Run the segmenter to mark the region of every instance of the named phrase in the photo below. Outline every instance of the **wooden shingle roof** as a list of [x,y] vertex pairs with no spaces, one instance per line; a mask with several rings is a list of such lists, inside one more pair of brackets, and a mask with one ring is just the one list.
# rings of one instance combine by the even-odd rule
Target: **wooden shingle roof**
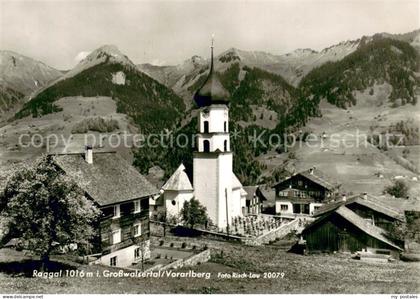
[[95,153],[93,155],[93,163],[90,164],[85,161],[83,154],[71,154],[57,155],[53,156],[53,162],[59,167],[70,177],[96,202],[101,206],[109,205],[139,198],[149,197],[160,192],[149,182],[131,165],[117,153]]
[[361,230],[373,237],[397,249],[402,251],[403,249],[398,246],[386,237],[386,233],[383,229],[368,222],[364,219],[345,206],[342,206],[336,210],[337,215],[338,214]]
[[351,204],[355,203],[359,204],[377,212],[398,220],[402,221],[406,220],[403,213],[385,205],[385,204],[379,201],[374,197],[368,194],[366,199],[361,195],[356,195],[348,198],[344,201],[340,199],[329,203],[324,205],[318,210],[314,213],[314,217],[318,217],[324,214],[332,211],[337,209],[342,206],[348,206]]
[[374,238],[383,242],[398,250],[402,251],[403,249],[390,240],[386,236],[386,231],[379,227],[372,224],[367,221],[345,206],[343,204],[337,208],[324,214],[306,227],[302,233],[303,233],[316,225],[321,222],[329,218],[333,214],[335,213],[339,215],[362,231]]
[[301,172],[299,174],[314,182],[323,187],[329,190],[333,190],[339,187],[338,183],[333,181],[332,179],[327,177],[328,176],[316,168],[312,168]]
[[340,184],[334,180],[330,178],[325,174],[321,171],[316,168],[310,168],[287,177],[283,179],[279,182],[275,183],[273,187],[274,187],[298,175],[300,175],[330,191],[340,188]]

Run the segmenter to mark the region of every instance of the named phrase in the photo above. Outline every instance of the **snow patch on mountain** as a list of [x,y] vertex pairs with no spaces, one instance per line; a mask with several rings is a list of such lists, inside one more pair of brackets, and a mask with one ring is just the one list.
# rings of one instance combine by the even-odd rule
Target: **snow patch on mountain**
[[124,72],[120,71],[119,72],[113,73],[112,76],[112,83],[114,84],[121,85],[125,85],[126,81],[126,76]]

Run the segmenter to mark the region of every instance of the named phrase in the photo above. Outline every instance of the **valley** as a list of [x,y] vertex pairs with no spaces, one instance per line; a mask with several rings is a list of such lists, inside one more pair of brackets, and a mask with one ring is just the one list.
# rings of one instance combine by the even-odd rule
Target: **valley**
[[[318,52],[310,49],[299,49],[289,54],[275,55],[263,52],[252,52],[231,48],[216,57],[215,68],[224,86],[231,94],[231,126],[241,133],[241,138],[233,139],[236,155],[237,171],[241,180],[247,184],[273,183],[274,173],[285,171],[291,173],[313,166],[318,167],[342,184],[343,192],[366,192],[381,195],[384,187],[401,177],[410,185],[410,198],[418,198],[420,191],[418,180],[419,173],[418,142],[402,147],[394,147],[383,150],[369,143],[362,147],[348,147],[327,138],[333,135],[339,140],[349,142],[381,133],[402,120],[413,120],[415,128],[419,127],[417,68],[418,58],[414,58],[419,31],[401,36],[364,37],[358,40],[342,42]],[[195,55],[178,66],[155,66],[148,64],[136,65],[114,46],[106,45],[92,52],[73,69],[52,79],[28,94],[27,98],[12,105],[0,129],[0,165],[4,170],[16,167],[22,162],[32,160],[46,151],[80,151],[85,142],[84,133],[108,136],[115,134],[145,133],[165,131],[173,135],[193,131],[196,108],[192,103],[192,95],[207,75],[208,60]],[[188,156],[183,149],[156,149],[152,155],[149,148],[133,151],[131,144],[128,148],[116,148],[146,175],[150,167],[158,165],[169,175],[182,159],[188,166]],[[278,134],[304,132],[320,136],[318,143],[292,147],[285,153],[282,147],[254,148],[246,137],[255,130]],[[63,139],[54,142],[54,150],[49,146],[26,148],[18,145],[21,133],[31,136],[61,135]],[[365,63],[366,55],[371,55],[379,66],[393,70],[383,76]],[[367,69],[359,81],[354,81],[359,65]],[[337,72],[353,74],[332,80]],[[392,79],[403,70],[403,81]],[[245,169],[241,161],[252,162]],[[353,137],[356,133],[364,136]],[[106,143],[100,147],[106,149]]]

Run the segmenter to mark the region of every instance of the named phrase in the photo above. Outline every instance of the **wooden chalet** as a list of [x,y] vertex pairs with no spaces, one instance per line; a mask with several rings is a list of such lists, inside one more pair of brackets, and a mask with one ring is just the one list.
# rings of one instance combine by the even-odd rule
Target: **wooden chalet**
[[277,215],[289,217],[290,216],[294,217],[300,215],[308,216],[311,215],[325,203],[333,198],[340,187],[339,184],[332,182],[332,180],[327,178],[325,174],[314,167],[293,175],[274,185],[276,199],[275,211]]
[[342,199],[328,204],[324,206],[313,215],[317,219],[302,231],[302,236],[306,243],[306,247],[309,252],[354,252],[358,251],[375,252],[386,252],[396,258],[403,249],[404,245],[396,241],[389,238],[387,230],[397,221],[404,221],[404,216],[400,212],[381,205],[371,197],[366,195],[358,195],[348,199]]
[[83,189],[87,198],[91,199],[102,210],[102,215],[97,226],[97,237],[91,252],[99,255],[98,263],[124,267],[150,255],[149,244],[149,199],[160,192],[147,181],[136,169],[120,156],[114,152],[98,152],[94,154],[90,147],[84,153],[56,155],[52,156],[52,161]]

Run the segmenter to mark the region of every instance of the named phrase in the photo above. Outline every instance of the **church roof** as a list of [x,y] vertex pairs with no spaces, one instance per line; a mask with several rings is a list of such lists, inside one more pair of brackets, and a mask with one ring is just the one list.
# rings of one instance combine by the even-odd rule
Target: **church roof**
[[82,154],[73,154],[57,155],[53,156],[54,162],[86,192],[94,201],[103,206],[140,198],[147,197],[159,193],[157,189],[128,162],[115,152],[94,153],[94,160],[92,164],[87,163]]
[[226,104],[230,101],[228,99],[229,97],[229,93],[223,86],[218,78],[217,74],[213,70],[213,45],[212,43],[211,52],[211,57],[210,70],[208,75],[205,81],[201,87],[197,90],[194,96],[194,99],[198,106],[201,107],[209,106],[213,104]]
[[163,186],[162,188],[163,190],[182,191],[190,191],[194,190],[189,179],[185,171],[185,166],[181,163],[179,167],[177,169]]
[[242,188],[242,184],[241,183],[235,174],[232,171],[232,189],[237,189]]

